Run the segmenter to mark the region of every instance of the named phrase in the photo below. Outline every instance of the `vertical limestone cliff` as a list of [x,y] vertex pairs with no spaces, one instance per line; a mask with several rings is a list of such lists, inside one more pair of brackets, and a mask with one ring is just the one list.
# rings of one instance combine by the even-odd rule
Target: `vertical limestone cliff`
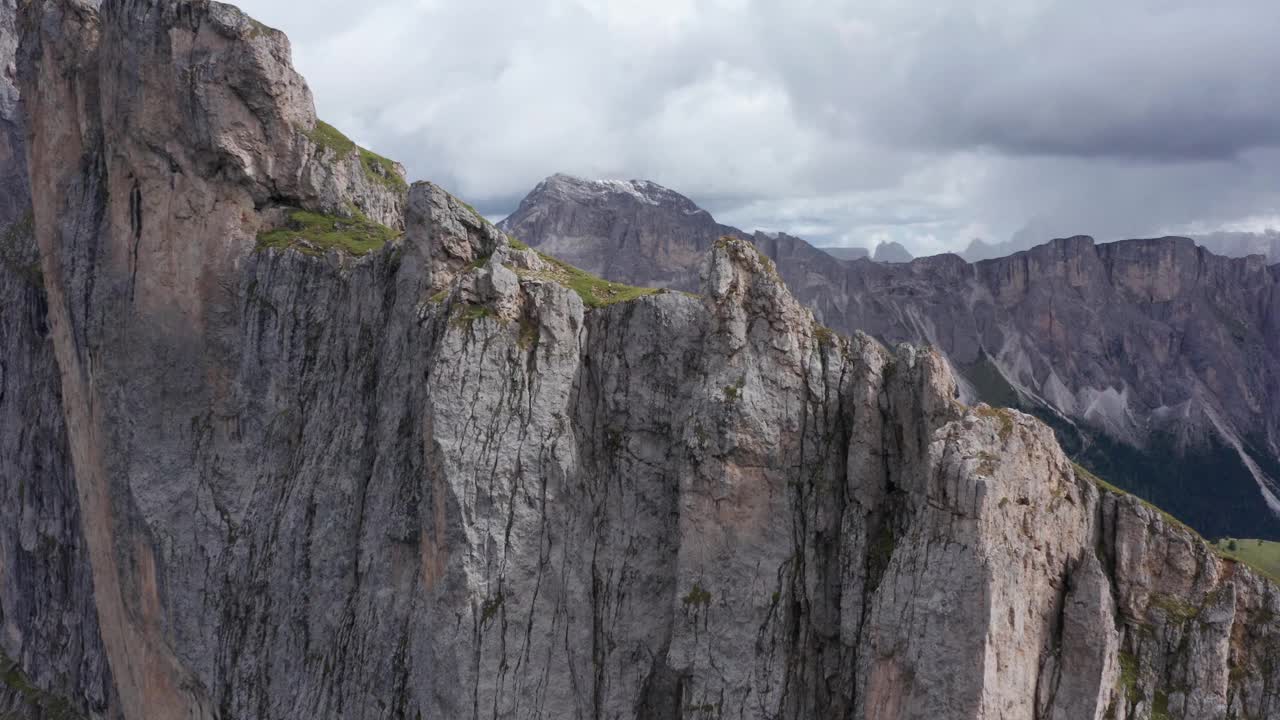
[[13,66],[18,39],[15,0],[0,0],[0,155],[0,718],[72,717],[105,714],[111,706],[112,684],[98,634],[98,620],[62,410],[59,375],[51,340],[46,296],[34,237],[25,158],[25,128]]
[[[100,622],[103,669],[66,680],[73,709],[134,718],[1047,718],[1265,718],[1280,715],[1280,590],[1249,570],[1220,560],[1195,536],[1130,497],[1110,494],[1067,462],[1049,429],[1021,413],[961,405],[947,364],[938,353],[831,334],[789,295],[772,264],[741,239],[716,243],[703,266],[703,295],[629,292],[595,282],[508,239],[441,188],[422,182],[405,191],[316,123],[308,91],[289,65],[287,40],[225,5],[197,0],[36,0],[23,6],[19,74],[26,106],[35,231],[58,379],[32,397],[41,404],[60,394],[68,471],[32,466],[33,483],[73,482],[92,605],[78,622]],[[402,228],[404,234],[358,257],[332,248],[259,246],[297,210]],[[45,592],[38,579],[18,574],[16,595],[38,604]],[[109,676],[98,696],[84,689]]]

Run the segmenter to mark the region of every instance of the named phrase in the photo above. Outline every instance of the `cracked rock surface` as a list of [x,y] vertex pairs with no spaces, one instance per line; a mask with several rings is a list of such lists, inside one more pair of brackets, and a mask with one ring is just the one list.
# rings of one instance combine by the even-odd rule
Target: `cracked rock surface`
[[[3,673],[0,711],[38,719],[49,702],[71,716],[145,718],[1028,718],[1264,718],[1280,716],[1280,593],[1274,584],[1212,554],[1200,539],[1134,499],[1105,492],[1068,462],[1048,428],[1025,414],[958,403],[956,381],[940,353],[825,331],[786,289],[771,261],[741,239],[715,243],[701,268],[701,297],[668,291],[597,308],[541,272],[547,260],[517,247],[438,186],[416,183],[402,200],[389,185],[345,185],[340,172],[307,174],[306,163],[329,161],[306,143],[311,98],[288,64],[286,40],[224,5],[190,0],[37,0],[22,7],[19,65],[27,132],[38,280],[6,270],[0,288],[24,313],[5,313],[0,405],[4,505],[0,510],[0,646],[18,673]],[[349,202],[405,234],[364,257],[254,248],[279,206],[334,212]]]
[[956,374],[965,401],[1023,408],[1053,425],[1069,453],[1097,473],[1174,513],[1208,536],[1280,539],[1280,305],[1280,267],[1259,256],[1229,258],[1215,255],[1186,238],[1143,239],[1100,244],[1087,237],[1061,239],[1006,257],[971,264],[952,254],[888,264],[863,260],[843,262],[786,233],[748,233],[720,224],[686,197],[646,181],[590,181],[556,174],[538,185],[500,225],[520,240],[614,281],[697,291],[701,260],[721,236],[745,237],[776,262],[781,277],[822,323],[843,332],[864,331],[887,344],[927,344],[942,351]]

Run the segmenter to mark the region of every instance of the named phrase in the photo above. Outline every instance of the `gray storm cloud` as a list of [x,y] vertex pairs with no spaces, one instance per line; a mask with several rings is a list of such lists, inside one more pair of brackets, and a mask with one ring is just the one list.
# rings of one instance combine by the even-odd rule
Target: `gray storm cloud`
[[1270,77],[1280,66],[1280,45],[1271,37],[1280,25],[1280,3],[1257,0],[1075,0],[840,1],[654,0],[644,3],[597,0],[482,0],[457,4],[438,0],[373,0],[355,5],[327,0],[245,0],[242,7],[292,36],[297,63],[315,88],[321,114],[362,142],[405,162],[413,176],[441,181],[494,215],[508,211],[537,181],[553,172],[652,179],[688,194],[730,223],[800,233],[819,243],[873,245],[880,240],[899,240],[918,254],[962,248],[975,235],[1000,242],[1017,233],[1094,234],[1107,240],[1185,226],[1211,227],[1276,215],[1280,204],[1280,95]]

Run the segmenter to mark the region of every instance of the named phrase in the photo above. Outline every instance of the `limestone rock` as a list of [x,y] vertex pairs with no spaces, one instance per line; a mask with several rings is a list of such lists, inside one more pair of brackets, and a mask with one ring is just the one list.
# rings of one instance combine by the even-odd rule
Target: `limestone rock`
[[[63,624],[41,621],[3,646],[25,648],[17,667],[80,714],[132,718],[881,718],[1032,719],[1046,714],[1143,719],[1162,706],[1199,718],[1280,714],[1280,679],[1268,657],[1280,629],[1276,585],[1216,558],[1198,538],[1131,498],[1102,492],[1068,462],[1049,428],[1024,413],[960,404],[961,390],[943,354],[829,331],[790,294],[774,262],[740,239],[715,239],[701,266],[701,296],[670,291],[591,306],[547,271],[548,259],[514,245],[441,188],[422,182],[407,190],[404,235],[362,256],[256,247],[255,235],[283,205],[326,209],[300,175],[309,128],[286,135],[284,118],[308,116],[279,39],[225,6],[193,0],[42,0],[24,6],[20,73],[30,136],[34,223],[57,379],[26,328],[6,358],[3,443],[24,407],[48,434],[40,452],[63,463],[20,465],[45,500],[37,521],[4,507],[2,568],[5,631],[13,608],[62,607]],[[51,520],[62,561],[29,573],[17,552]],[[175,42],[213,63],[188,86],[172,83]],[[262,87],[213,104],[199,102],[257,74]],[[216,130],[250,115],[264,119],[248,137]],[[360,191],[333,185],[334,198],[355,204]],[[1116,616],[1100,637],[1081,630]],[[67,593],[41,586],[52,571]]]
[[1021,408],[1055,425],[1062,442],[1078,460],[1122,487],[1137,491],[1212,536],[1280,538],[1280,363],[1280,266],[1268,267],[1263,257],[1217,257],[1184,237],[1097,244],[1087,236],[1057,240],[1008,256],[970,264],[953,254],[912,260],[888,244],[878,248],[876,262],[833,262],[829,254],[785,233],[747,233],[721,224],[680,194],[645,182],[590,182],[556,175],[536,187],[501,225],[529,245],[566,257],[614,281],[697,291],[700,260],[724,235],[748,239],[771,260],[793,293],[826,325],[846,333],[863,331],[887,344],[927,344],[942,350],[958,376],[964,399]]

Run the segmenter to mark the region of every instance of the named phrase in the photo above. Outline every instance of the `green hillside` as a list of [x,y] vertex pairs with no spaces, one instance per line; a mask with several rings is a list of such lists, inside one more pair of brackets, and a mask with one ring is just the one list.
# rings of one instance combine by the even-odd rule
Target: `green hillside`
[[1235,559],[1260,571],[1280,583],[1280,542],[1273,542],[1250,539],[1228,539],[1219,539],[1214,543],[1216,548],[1221,555]]

